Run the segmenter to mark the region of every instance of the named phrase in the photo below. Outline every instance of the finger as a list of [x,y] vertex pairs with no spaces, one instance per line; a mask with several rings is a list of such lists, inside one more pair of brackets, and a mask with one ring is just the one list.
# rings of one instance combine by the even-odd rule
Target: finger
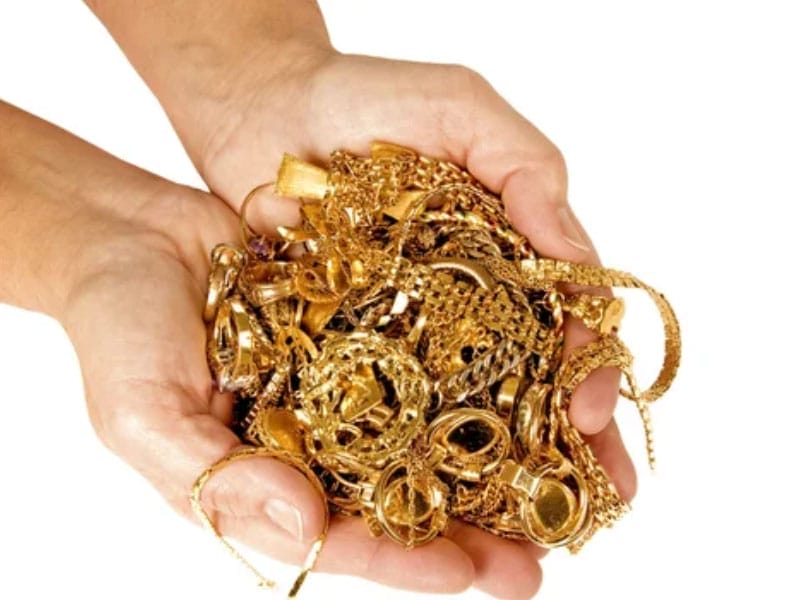
[[531,542],[527,541],[517,541],[516,543],[522,547],[526,553],[528,553],[534,560],[539,561],[543,559],[549,553],[549,549],[543,547]]
[[[462,67],[438,66],[415,63],[391,63],[396,71],[395,78],[385,78],[387,62],[365,57],[347,57],[359,61],[359,67],[371,85],[360,91],[362,105],[374,109],[350,114],[351,119],[364,119],[354,127],[318,124],[312,129],[318,134],[309,138],[308,147],[297,150],[300,155],[310,159],[326,155],[332,148],[343,144],[356,153],[367,154],[372,139],[383,139],[412,147],[423,153],[445,158],[466,166],[487,187],[500,195],[515,227],[529,239],[539,254],[599,266],[600,261],[590,239],[567,203],[567,175],[563,157],[558,149],[547,137],[503,100],[481,76]],[[570,415],[577,428],[586,433],[597,433],[610,422],[616,402],[618,385],[610,374],[592,374],[575,392]],[[568,317],[565,327],[565,356],[573,349],[590,341],[594,337],[579,323]],[[416,82],[411,93],[402,85],[407,81]],[[376,111],[383,117],[372,121],[366,117]],[[400,127],[397,123],[412,123],[411,127]]]
[[497,598],[512,599],[530,599],[539,589],[542,579],[542,573],[537,556],[541,553],[531,551],[532,544],[525,544],[499,537],[488,532],[453,519],[446,532],[446,537],[458,544],[471,559],[475,572],[474,586],[479,589]]
[[[591,241],[567,202],[567,172],[562,155],[552,142],[517,112],[477,75],[469,77],[472,86],[470,118],[469,124],[452,117],[445,120],[444,124],[453,123],[446,136],[451,142],[450,154],[461,156],[469,170],[494,192],[501,194],[508,215],[515,227],[529,239],[537,252],[545,256],[600,266],[600,259]],[[601,370],[591,374],[574,392],[569,415],[571,420],[580,431],[591,434],[601,431],[611,420],[618,396],[619,374],[610,370]],[[594,340],[596,336],[581,323],[570,317],[565,324],[564,356],[567,360],[571,351]],[[610,290],[593,289],[592,293],[610,294]]]
[[[362,518],[333,515],[327,538],[315,567],[316,571],[353,575],[393,587],[428,593],[459,593],[470,587],[474,578],[474,568],[469,556],[454,541],[441,537],[409,551],[386,536],[375,537],[371,536]],[[219,523],[222,532],[243,541],[248,545],[281,561],[297,565],[302,563],[309,549],[308,543],[288,542],[262,519],[234,517],[222,514]]]
[[[241,444],[237,436],[210,412],[226,417],[231,407],[219,407],[227,396],[214,396],[204,351],[207,330],[199,317],[192,319],[185,315],[197,315],[202,299],[192,275],[159,255],[157,261],[148,256],[141,262],[124,262],[122,275],[112,272],[97,278],[75,302],[69,329],[80,357],[92,422],[105,444],[148,478],[179,512],[190,515],[189,496],[195,481],[205,469]],[[311,540],[320,533],[324,519],[323,505],[314,488],[294,468],[269,459],[236,462],[211,479],[202,496],[209,510],[241,514],[265,513],[284,536]]]
[[[577,387],[572,396],[568,411],[569,419],[578,430],[587,435],[597,434],[608,426],[612,419],[619,395],[620,372],[617,368],[605,367],[596,370],[589,374]],[[572,351],[597,339],[597,336],[576,319],[569,317],[565,323],[564,357],[566,361]]]
[[[372,537],[361,519],[337,515],[332,518],[331,528],[316,568],[320,571],[352,574],[394,587],[430,593],[456,593],[472,585],[494,596],[502,598],[530,598],[541,585],[541,571],[538,561],[547,551],[532,544],[503,539],[469,525],[452,521],[446,533],[446,539],[440,538],[409,552],[385,536],[377,538]],[[261,519],[238,517],[222,514],[218,523],[222,531],[279,560],[293,564],[301,564],[309,546],[295,543],[289,544]]]
[[586,436],[587,441],[593,450],[595,455],[613,482],[619,494],[625,501],[630,502],[635,495],[637,487],[637,478],[635,468],[622,440],[618,426],[614,419],[610,424],[600,432],[594,435]]
[[242,217],[254,232],[272,237],[278,237],[277,226],[292,227],[298,225],[300,221],[300,211],[301,201],[297,199],[278,196],[272,186],[256,187],[248,196],[249,201],[242,205]]
[[[179,512],[189,515],[188,498],[194,482],[205,469],[241,445],[237,436],[220,421],[208,413],[182,414],[172,408],[165,408],[163,396],[158,405],[151,408],[141,401],[135,414],[122,413],[119,424],[111,430],[111,447],[149,478]],[[275,459],[259,457],[233,463],[210,478],[203,491],[201,501],[209,514],[222,513],[239,517],[262,517],[282,537],[306,541],[313,539],[321,532],[324,522],[324,506],[318,493],[299,471]],[[187,400],[173,397],[168,403],[174,406],[187,405]],[[143,396],[147,393],[140,389],[139,393]]]

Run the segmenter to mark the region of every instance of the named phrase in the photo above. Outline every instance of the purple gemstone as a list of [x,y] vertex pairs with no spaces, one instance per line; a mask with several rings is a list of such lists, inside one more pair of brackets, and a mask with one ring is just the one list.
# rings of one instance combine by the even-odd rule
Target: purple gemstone
[[269,250],[269,246],[265,243],[264,239],[259,237],[260,238],[254,238],[250,240],[249,245],[250,249],[257,255],[261,258],[265,258],[268,257]]

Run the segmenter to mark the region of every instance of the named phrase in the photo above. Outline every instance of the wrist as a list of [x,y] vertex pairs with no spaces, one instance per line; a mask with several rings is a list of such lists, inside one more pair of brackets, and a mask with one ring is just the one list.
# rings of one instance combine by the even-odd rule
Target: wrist
[[127,3],[99,0],[86,0],[90,7],[105,25],[139,73],[160,101],[194,163],[201,172],[207,155],[229,120],[235,121],[251,98],[251,90],[257,86],[275,87],[284,78],[333,52],[321,13],[314,0],[235,0],[223,3],[212,0],[195,0],[191,2]]
[[[4,233],[0,242],[0,301],[48,314],[60,320],[70,297],[83,281],[103,269],[103,264],[131,255],[138,246],[176,248],[182,228],[171,226],[172,238],[167,232],[168,223],[182,222],[175,215],[184,208],[177,201],[181,188],[123,162],[56,127],[12,106],[0,102],[0,230]],[[188,193],[201,194],[187,188]]]
[[269,121],[271,116],[280,121],[284,103],[292,97],[283,93],[289,82],[310,79],[313,72],[338,53],[329,45],[319,45],[302,39],[293,38],[279,40],[263,39],[249,48],[246,57],[228,62],[208,57],[204,60],[215,64],[205,69],[186,69],[185,82],[177,92],[169,91],[155,92],[192,161],[200,173],[215,190],[208,176],[213,164],[233,133],[240,129],[246,117],[256,112],[264,116],[260,125],[271,135],[278,134]]

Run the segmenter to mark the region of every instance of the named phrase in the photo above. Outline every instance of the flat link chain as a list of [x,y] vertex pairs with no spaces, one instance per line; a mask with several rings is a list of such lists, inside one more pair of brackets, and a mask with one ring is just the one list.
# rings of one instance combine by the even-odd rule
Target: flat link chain
[[[335,150],[327,171],[290,156],[284,158],[275,188],[304,199],[299,228],[279,228],[282,242],[268,242],[242,221],[245,250],[223,245],[214,250],[205,317],[213,334],[208,346],[209,362],[219,388],[235,394],[235,428],[253,447],[222,459],[203,474],[194,487],[191,502],[201,520],[250,571],[258,572],[224,540],[200,504],[202,488],[212,475],[234,460],[262,454],[277,457],[303,472],[315,485],[330,510],[364,519],[372,535],[384,535],[409,548],[442,535],[450,518],[457,518],[504,537],[578,551],[600,528],[610,526],[630,510],[589,444],[567,417],[574,390],[595,370],[612,366],[623,374],[628,386],[619,392],[635,403],[644,424],[648,459],[654,465],[653,431],[648,405],[668,391],[681,361],[680,330],[673,308],[662,294],[629,273],[537,256],[529,241],[513,229],[500,200],[464,169],[391,144],[375,143],[368,158]],[[635,381],[632,354],[616,334],[625,310],[622,300],[592,293],[598,287],[643,289],[655,303],[664,325],[664,362],[654,382],[642,392]],[[596,340],[563,356],[566,317],[578,320],[597,334]],[[296,594],[321,547],[320,539],[291,593]],[[588,287],[587,291],[566,293],[569,284]]]

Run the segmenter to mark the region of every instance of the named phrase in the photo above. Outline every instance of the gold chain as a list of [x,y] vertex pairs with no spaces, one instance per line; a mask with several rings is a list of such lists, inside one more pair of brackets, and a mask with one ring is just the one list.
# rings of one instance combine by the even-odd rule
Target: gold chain
[[[409,547],[425,543],[446,530],[448,518],[460,518],[507,538],[531,540],[546,547],[567,546],[575,552],[601,527],[611,525],[629,509],[600,463],[567,416],[572,392],[591,372],[603,367],[618,368],[629,386],[620,393],[635,402],[645,426],[648,458],[654,464],[652,426],[647,405],[668,391],[680,362],[680,329],[674,313],[664,296],[628,273],[536,256],[529,242],[512,228],[499,199],[459,166],[418,155],[406,148],[376,142],[368,158],[334,151],[328,171],[286,155],[274,186],[279,194],[303,198],[302,223],[297,229],[279,228],[283,241],[267,241],[242,222],[244,249],[221,245],[214,250],[205,316],[212,328],[208,359],[220,388],[235,394],[238,433],[255,447],[237,451],[203,473],[191,496],[199,516],[236,558],[257,573],[221,535],[200,505],[201,488],[216,471],[235,460],[254,455],[274,456],[303,471],[326,499],[330,510],[363,517],[372,535],[384,534]],[[624,310],[623,300],[586,293],[564,294],[562,284],[643,289],[656,303],[664,325],[664,362],[655,382],[640,392],[632,373],[632,355],[616,335]],[[565,313],[597,332],[597,340],[562,359]],[[321,547],[320,540],[292,592],[296,594]]]
[[[294,455],[280,450],[272,450],[262,447],[244,447],[233,451],[206,469],[194,483],[190,498],[191,505],[194,512],[204,526],[215,535],[233,558],[241,564],[257,578],[259,587],[273,589],[277,586],[275,581],[264,576],[231,544],[224,538],[204,508],[202,502],[202,492],[211,477],[234,462],[253,457],[277,458],[299,470],[318,490],[321,495],[325,493],[314,472]],[[300,573],[293,584],[288,594],[288,598],[295,598],[307,575],[314,567],[328,533],[329,519],[326,511],[323,531],[313,543],[305,560]]]

